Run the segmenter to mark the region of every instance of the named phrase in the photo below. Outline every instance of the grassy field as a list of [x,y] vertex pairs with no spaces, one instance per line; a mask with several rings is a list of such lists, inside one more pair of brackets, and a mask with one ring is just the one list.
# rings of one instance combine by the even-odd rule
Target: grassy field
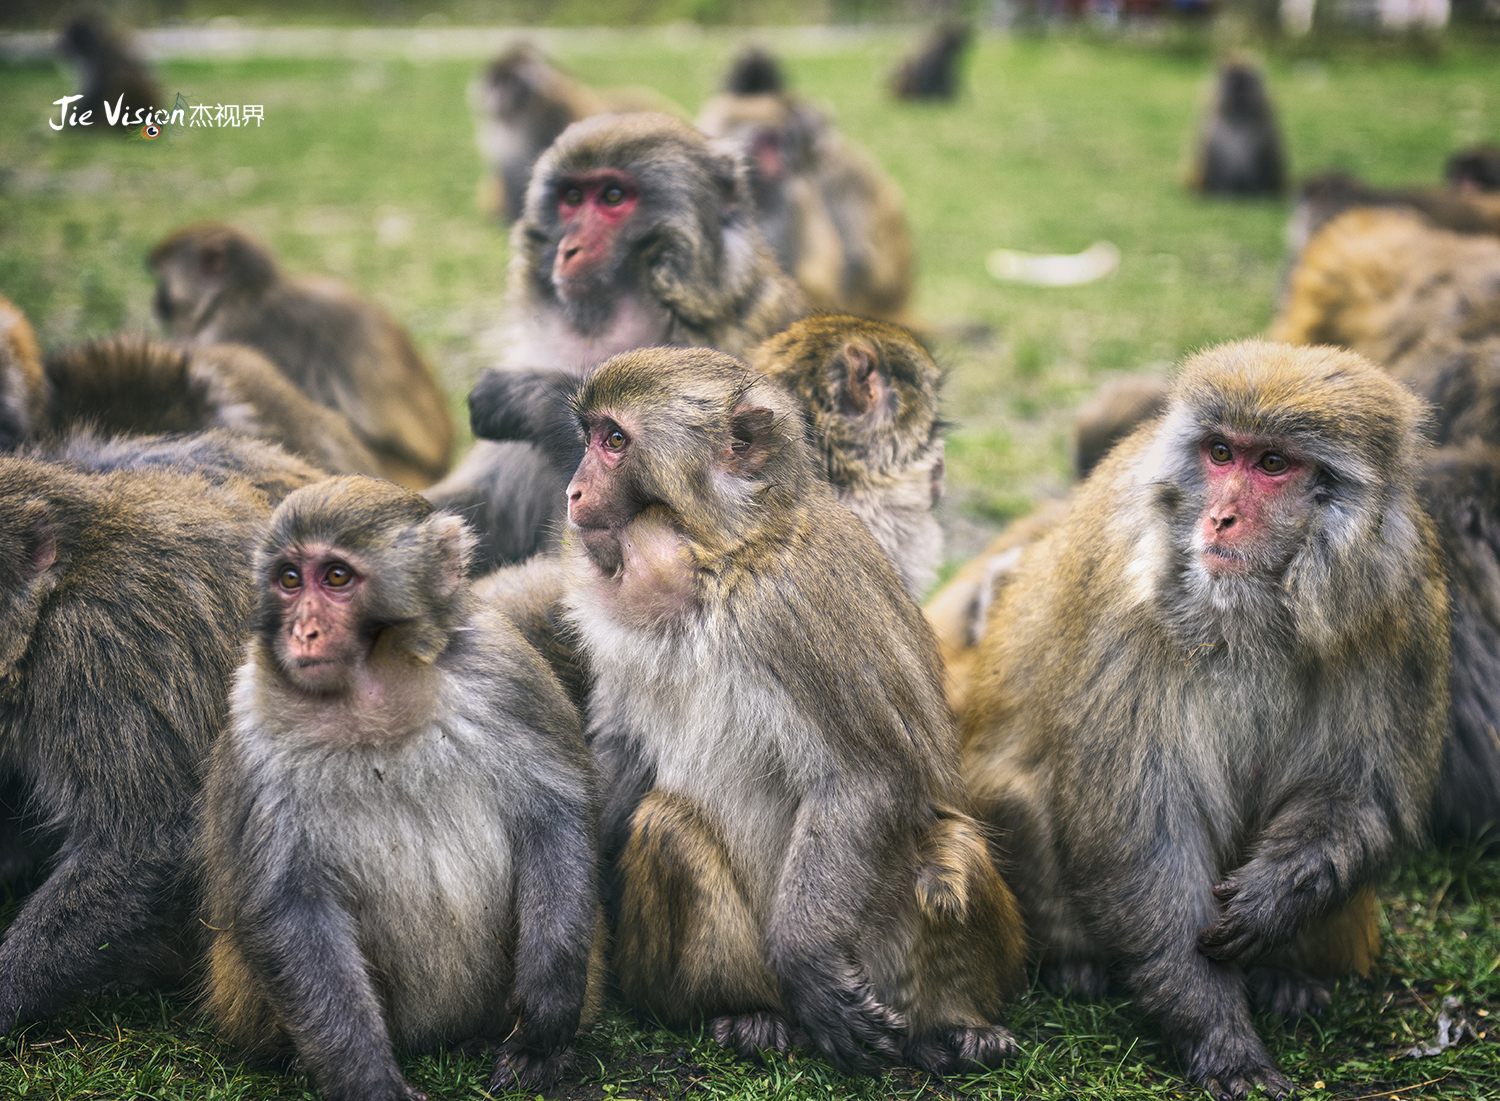
[[[1208,91],[1209,53],[1202,43],[1098,42],[1079,37],[983,40],[972,60],[968,92],[955,106],[894,105],[883,93],[883,76],[905,45],[898,33],[774,34],[798,90],[833,107],[845,130],[877,156],[907,193],[921,261],[916,309],[937,334],[947,377],[950,495],[942,508],[956,561],[1010,518],[1066,489],[1072,412],[1102,381],[1122,372],[1163,372],[1193,348],[1262,332],[1271,316],[1284,262],[1285,203],[1204,203],[1180,185],[1197,119]],[[289,269],[332,272],[388,306],[438,367],[461,424],[469,381],[495,351],[507,252],[504,232],[478,218],[473,197],[480,169],[464,94],[478,61],[357,60],[171,61],[160,66],[164,87],[194,102],[264,105],[262,127],[190,130],[151,144],[51,131],[52,100],[72,91],[69,74],[48,64],[0,65],[0,291],[27,311],[47,348],[121,329],[153,332],[145,252],[173,226],[197,218],[228,219],[268,240]],[[1500,1010],[1500,863],[1463,852],[1421,856],[1394,874],[1384,891],[1387,949],[1372,980],[1344,984],[1330,1012],[1287,1031],[1263,1021],[1275,1054],[1309,1094],[1343,1098],[1500,1096],[1500,1047],[1486,1025]],[[1064,1003],[1033,989],[1008,1018],[1024,1049],[1012,1066],[979,1078],[939,1083],[907,1072],[856,1082],[803,1055],[754,1069],[729,1060],[695,1034],[672,1034],[613,1012],[581,1039],[578,1069],[559,1095],[598,1098],[721,1096],[812,1098],[956,1095],[1125,1098],[1189,1095],[1172,1054],[1126,1002]],[[1496,54],[1453,39],[1445,47],[1402,45],[1272,56],[1267,66],[1298,174],[1337,165],[1384,184],[1437,180],[1445,154],[1458,143],[1500,139]],[[186,997],[149,995],[98,998],[71,1016],[12,1036],[0,1061],[0,1095],[79,1098],[297,1098],[313,1095],[305,1078],[243,1069],[214,1039]],[[651,85],[693,112],[714,89],[738,36],[671,29],[662,32],[558,35],[548,41],[561,60],[590,83]],[[1102,238],[1121,248],[1119,272],[1092,286],[1052,290],[996,284],[982,266],[994,247],[1073,253]],[[485,1059],[451,1056],[410,1062],[411,1079],[436,1098],[484,1097]],[[1435,1057],[1411,1060],[1400,1053],[1433,1037],[1442,998],[1456,995],[1480,1038]]]

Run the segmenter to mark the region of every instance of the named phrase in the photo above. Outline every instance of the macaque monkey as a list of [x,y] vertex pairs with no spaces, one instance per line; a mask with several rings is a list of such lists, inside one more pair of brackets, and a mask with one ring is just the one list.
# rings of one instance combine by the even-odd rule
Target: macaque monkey
[[1488,194],[1479,188],[1456,186],[1448,188],[1414,187],[1395,189],[1377,189],[1344,172],[1328,172],[1308,179],[1301,187],[1288,232],[1294,254],[1300,256],[1307,243],[1318,230],[1348,210],[1367,207],[1401,210],[1418,214],[1434,227],[1468,235],[1500,235],[1500,195]]
[[903,62],[892,75],[891,87],[894,97],[907,100],[933,100],[954,98],[959,90],[961,59],[973,40],[973,27],[966,22],[950,21],[934,29],[917,52]]
[[34,331],[23,313],[4,296],[0,296],[0,450],[8,450],[29,437],[41,416],[45,398],[42,362]]
[[1452,609],[1452,670],[1451,675],[1452,733],[1447,742],[1439,785],[1433,804],[1433,827],[1438,839],[1485,837],[1491,845],[1499,843],[1500,813],[1500,732],[1500,449],[1487,440],[1470,439],[1462,444],[1436,450],[1424,467],[1420,494],[1434,520],[1445,554]]
[[706,102],[696,122],[699,129],[746,161],[757,223],[783,269],[795,278],[814,308],[893,321],[905,320],[914,274],[914,250],[903,198],[898,187],[867,154],[845,138],[821,109],[782,92],[751,94],[728,92]]
[[280,455],[288,482],[303,465],[255,440],[207,441],[220,460],[217,471],[188,470],[161,452],[191,446],[182,441],[115,441],[105,460],[82,445],[56,461],[0,456],[0,672],[6,687],[0,705],[0,789],[6,793],[7,813],[38,829],[37,841],[57,850],[51,868],[21,904],[0,942],[0,1030],[60,1014],[89,992],[110,984],[154,984],[180,981],[194,963],[197,931],[192,886],[186,877],[202,763],[227,716],[227,691],[254,601],[244,579],[251,546],[274,503],[261,484],[270,464],[252,473],[235,456],[236,445]]
[[238,342],[258,350],[314,401],[345,416],[357,436],[379,461],[379,474],[412,487],[426,486],[447,472],[454,434],[445,399],[431,371],[399,324],[380,308],[334,280],[311,276],[283,276],[267,248],[231,225],[199,222],[173,232],[152,250],[149,261],[157,276],[155,312],[167,332],[200,345]]
[[290,495],[273,514],[250,571],[259,600],[255,635],[232,688],[232,725],[215,748],[206,786],[204,820],[205,924],[211,931],[206,1000],[227,1036],[248,1051],[271,1054],[290,1044],[329,1101],[417,1098],[394,1055],[479,1038],[500,1047],[489,1089],[543,1089],[557,1080],[573,1035],[598,1002],[595,781],[576,713],[542,659],[499,613],[474,600],[464,576],[468,534],[459,520],[390,482],[356,477],[331,479]]
[[1009,841],[1007,862],[1049,985],[1096,995],[1114,970],[1177,1050],[1188,1078],[1219,1097],[1244,1098],[1257,1084],[1276,1097],[1293,1091],[1252,1026],[1250,1000],[1288,1016],[1328,1002],[1320,977],[1368,969],[1375,941],[1372,888],[1400,848],[1423,838],[1448,724],[1449,616],[1441,548],[1417,495],[1417,476],[1429,450],[1420,433],[1421,402],[1372,363],[1349,352],[1250,341],[1212,349],[1189,360],[1174,384],[1166,412],[1115,448],[1078,490],[1065,520],[1027,552],[990,615],[963,725],[965,774],[980,814]]
[[480,207],[487,214],[511,223],[522,215],[530,173],[538,158],[571,123],[597,114],[646,111],[680,114],[680,110],[663,96],[649,89],[611,89],[599,93],[557,69],[529,44],[516,45],[492,61],[471,92],[478,112],[477,138],[486,169],[480,184]]
[[1477,145],[1454,152],[1445,165],[1445,177],[1453,190],[1462,194],[1500,191],[1500,147],[1492,145]]
[[1246,61],[1230,61],[1221,67],[1214,105],[1199,144],[1191,186],[1203,194],[1247,197],[1280,195],[1285,191],[1287,168],[1280,131],[1261,72]]
[[378,473],[378,462],[339,412],[313,403],[264,356],[244,345],[172,345],[140,336],[120,335],[70,347],[46,358],[46,411],[35,420],[35,434],[61,437],[86,427],[101,433],[190,433],[222,428],[277,443],[328,473]]
[[65,107],[68,117],[78,117],[80,125],[66,127],[76,132],[128,132],[130,127],[123,125],[110,126],[106,106],[127,121],[136,118],[138,109],[167,107],[155,78],[146,64],[135,52],[125,35],[100,14],[86,11],[72,17],[57,43],[58,51],[78,68],[82,84],[81,98]]
[[[661,113],[593,117],[574,124],[545,152],[533,173],[524,217],[513,228],[510,274],[512,344],[499,370],[557,371],[580,377],[615,353],[651,345],[710,346],[738,356],[807,313],[806,301],[794,282],[781,271],[755,225],[744,169],[731,154],[714,149],[699,132]],[[530,444],[480,442],[450,476],[427,492],[430,501],[469,520],[479,538],[474,564],[480,572],[532,556],[555,534],[559,500],[572,468],[559,468]]]
[[1371,207],[1350,210],[1327,224],[1310,239],[1290,277],[1286,298],[1270,332],[1275,339],[1301,344],[1337,344],[1392,368],[1424,341],[1444,337],[1472,340],[1500,334],[1500,238],[1461,234],[1433,227],[1414,211]]
[[724,84],[724,91],[732,95],[747,96],[766,94],[780,94],[786,91],[786,80],[778,58],[762,47],[750,46],[740,51],[732,63]]
[[1019,977],[1025,938],[984,836],[968,813],[938,655],[919,612],[865,526],[837,502],[804,438],[801,410],[787,392],[728,356],[707,350],[644,349],[616,357],[587,379],[572,403],[586,448],[568,489],[565,606],[592,672],[589,733],[607,788],[601,834],[609,905],[615,918],[614,971],[626,1004],[670,1022],[706,1018],[715,1040],[743,1054],[788,1049],[795,1028],[840,1068],[869,1071],[880,1057],[905,1060],[939,1073],[992,1067],[1015,1047],[994,1018]]

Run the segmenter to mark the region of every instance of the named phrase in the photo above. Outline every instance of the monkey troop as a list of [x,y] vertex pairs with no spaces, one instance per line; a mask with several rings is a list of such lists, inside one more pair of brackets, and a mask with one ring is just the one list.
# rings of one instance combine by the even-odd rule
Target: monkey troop
[[1279,1097],[1292,1089],[1252,1028],[1249,999],[1288,1016],[1327,1001],[1327,991],[1312,978],[1368,968],[1373,935],[1370,888],[1400,846],[1422,838],[1447,724],[1449,624],[1442,554],[1415,490],[1427,447],[1418,431],[1421,403],[1374,365],[1352,353],[1246,341],[1205,352],[1186,363],[1163,414],[1114,449],[1083,486],[1059,527],[1028,550],[990,615],[964,724],[964,767],[979,810],[1009,839],[1009,865],[1050,985],[1096,994],[1116,972],[1178,1050],[1189,1077],[1221,1096],[1244,1097],[1257,1084]]
[[742,1053],[787,1049],[794,1028],[841,1068],[870,1069],[882,1055],[943,1072],[991,1067],[1014,1049],[1010,1035],[995,1023],[1004,994],[1019,980],[1024,940],[1010,893],[996,874],[984,836],[968,816],[938,655],[916,607],[865,526],[837,501],[818,473],[791,395],[727,355],[710,351],[649,349],[613,358],[583,384],[572,403],[586,448],[568,489],[567,612],[593,674],[589,733],[606,787],[601,833],[617,980],[627,1003],[673,1022],[705,1017],[716,1040]]
[[274,513],[252,569],[260,599],[256,634],[232,691],[232,727],[216,745],[207,782],[203,848],[206,880],[205,923],[211,931],[207,1000],[229,1038],[264,1055],[290,1044],[329,1099],[414,1099],[393,1052],[431,1049],[474,1038],[501,1046],[490,1088],[542,1088],[556,1081],[570,1040],[597,1000],[595,782],[576,713],[545,663],[501,613],[474,600],[464,574],[469,537],[461,521],[392,483],[357,477],[327,480],[290,495]]

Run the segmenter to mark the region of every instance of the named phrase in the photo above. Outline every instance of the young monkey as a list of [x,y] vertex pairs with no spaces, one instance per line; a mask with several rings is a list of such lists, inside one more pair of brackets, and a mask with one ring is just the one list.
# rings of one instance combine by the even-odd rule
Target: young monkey
[[727,355],[703,349],[643,349],[612,358],[583,384],[572,404],[586,447],[569,487],[565,606],[591,671],[590,735],[608,789],[602,829],[609,904],[616,917],[615,971],[625,1001],[671,1022],[707,1017],[715,1039],[743,1054],[787,1049],[796,1026],[839,1067],[870,1071],[882,1055],[942,1073],[992,1067],[1015,1049],[1008,1033],[995,1023],[1005,993],[1019,981],[1024,941],[1013,898],[996,872],[959,778],[956,734],[932,633],[866,526],[837,500],[816,466],[795,397]]
[[546,665],[503,616],[472,599],[464,572],[470,537],[461,521],[389,481],[347,476],[294,492],[274,512],[253,569],[261,593],[257,629],[232,693],[233,725],[216,745],[205,795],[206,924],[213,930],[206,999],[228,1037],[254,1053],[273,1054],[290,1043],[329,1101],[417,1098],[394,1055],[479,1038],[501,1046],[489,1089],[546,1087],[557,1079],[574,1032],[597,1004],[594,940],[598,916],[593,772],[575,711]]

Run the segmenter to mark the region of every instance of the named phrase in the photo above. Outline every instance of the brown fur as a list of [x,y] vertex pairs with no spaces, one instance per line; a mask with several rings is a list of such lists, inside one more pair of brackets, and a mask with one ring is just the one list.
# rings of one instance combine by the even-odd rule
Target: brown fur
[[378,306],[329,278],[281,275],[267,247],[236,228],[222,223],[198,223],[176,230],[151,250],[150,263],[157,273],[156,313],[170,333],[203,345],[234,343],[248,345],[265,356],[311,399],[342,414],[380,464],[379,474],[419,489],[447,472],[453,443],[453,430],[445,399],[431,371],[399,324]]
[[114,336],[51,354],[46,361],[47,407],[37,431],[57,438],[87,427],[102,433],[154,434],[199,432],[222,427],[278,444],[331,474],[378,473],[378,463],[338,412],[311,403],[267,358],[243,345],[174,346],[139,336]]
[[[1009,840],[1013,880],[1043,951],[1043,975],[1055,984],[1096,991],[1113,965],[1179,1052],[1190,1080],[1241,1098],[1257,1083],[1276,1095],[1291,1089],[1251,1026],[1243,968],[1268,969],[1250,982],[1271,1009],[1293,1014],[1327,997],[1287,964],[1363,964],[1369,957],[1368,905],[1355,895],[1377,880],[1399,848],[1422,838],[1447,723],[1449,630],[1444,570],[1435,534],[1417,499],[1416,474],[1425,454],[1418,401],[1371,363],[1346,352],[1250,342],[1216,348],[1189,361],[1174,386],[1167,412],[1116,448],[1079,490],[1065,521],[1029,550],[991,615],[964,724],[966,774],[977,803]],[[1193,548],[1208,514],[1207,439],[1264,440],[1295,458],[1306,493],[1268,510],[1252,566],[1239,575],[1212,576]],[[1313,921],[1341,910],[1332,933],[1350,941],[1315,945],[1300,938]]]
[[46,398],[41,357],[33,329],[23,313],[9,300],[0,295],[0,448],[8,448],[29,437],[40,419]]
[[795,324],[750,352],[750,364],[791,391],[800,401],[825,472],[839,499],[864,521],[896,567],[912,596],[919,599],[931,583],[942,555],[942,534],[932,510],[943,493],[944,449],[937,403],[942,372],[911,333],[891,324],[838,315],[816,315]]

